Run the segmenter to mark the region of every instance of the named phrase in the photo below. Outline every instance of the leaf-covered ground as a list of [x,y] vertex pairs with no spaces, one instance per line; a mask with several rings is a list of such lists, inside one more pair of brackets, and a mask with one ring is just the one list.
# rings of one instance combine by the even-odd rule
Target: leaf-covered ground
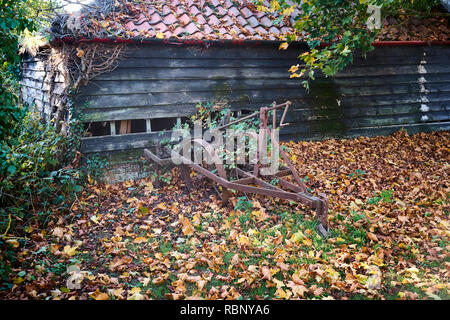
[[[223,207],[210,183],[204,180],[197,183],[198,188],[188,192],[175,169],[164,176],[167,183],[160,189],[154,189],[150,179],[113,185],[94,184],[83,191],[69,210],[65,206],[54,208],[54,219],[46,230],[29,227],[29,240],[25,244],[9,241],[17,250],[18,261],[13,263],[9,282],[3,284],[0,298],[31,299],[234,299],[449,299],[449,168],[449,132],[409,135],[399,132],[392,136],[315,142],[285,143],[299,171],[309,187],[316,192],[322,191],[330,195],[330,238],[324,239],[317,234],[314,212],[294,203],[257,196],[236,194],[229,207]],[[78,266],[81,273],[68,269],[72,265]],[[80,281],[80,288],[68,288]]]

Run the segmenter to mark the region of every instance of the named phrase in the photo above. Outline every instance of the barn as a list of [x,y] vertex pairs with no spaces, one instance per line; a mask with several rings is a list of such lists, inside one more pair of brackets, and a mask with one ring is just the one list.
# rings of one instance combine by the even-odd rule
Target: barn
[[446,130],[450,128],[450,45],[448,29],[432,40],[380,41],[375,43],[375,49],[365,57],[355,55],[353,63],[332,78],[318,76],[307,92],[301,85],[302,78],[290,78],[289,67],[300,63],[297,56],[309,49],[305,42],[293,41],[285,51],[279,48],[287,33],[293,32],[292,18],[280,20],[272,14],[257,11],[250,2],[225,0],[198,1],[182,0],[138,2],[98,0],[99,7],[87,13],[61,16],[52,26],[53,38],[49,45],[37,55],[25,58],[23,64],[23,98],[38,109],[48,119],[68,120],[71,113],[66,110],[68,90],[76,84],[75,95],[70,100],[73,110],[81,110],[87,133],[82,140],[82,153],[123,154],[139,156],[143,149],[169,133],[174,124],[181,123],[196,111],[196,104],[225,100],[237,114],[246,114],[274,102],[293,101],[286,120],[292,124],[281,131],[281,138],[291,140],[382,135],[390,134],[404,128],[410,133],[423,131]]

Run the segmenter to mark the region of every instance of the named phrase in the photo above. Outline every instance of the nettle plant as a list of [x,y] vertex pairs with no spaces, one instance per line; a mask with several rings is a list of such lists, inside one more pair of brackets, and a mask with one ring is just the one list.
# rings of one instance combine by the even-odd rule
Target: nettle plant
[[426,15],[434,7],[439,5],[439,0],[358,0],[354,1],[346,0],[273,0],[269,2],[258,0],[253,0],[259,11],[272,13],[276,12],[280,16],[272,23],[277,24],[284,19],[289,19],[296,8],[300,11],[294,18],[293,28],[297,30],[296,34],[288,34],[284,37],[286,41],[280,45],[280,50],[286,50],[292,41],[306,41],[310,49],[299,56],[302,62],[290,68],[291,78],[304,78],[302,84],[309,90],[309,80],[315,80],[316,75],[332,76],[349,64],[353,62],[353,55],[357,50],[364,56],[374,48],[372,44],[382,25],[373,21],[374,17],[379,14],[380,20],[383,16],[394,15]]

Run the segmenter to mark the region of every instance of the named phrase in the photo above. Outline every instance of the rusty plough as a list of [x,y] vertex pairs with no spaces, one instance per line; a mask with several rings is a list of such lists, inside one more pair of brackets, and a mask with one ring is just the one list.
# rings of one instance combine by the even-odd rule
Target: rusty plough
[[[294,201],[304,204],[315,210],[319,221],[318,230],[323,236],[327,236],[329,231],[327,215],[328,211],[328,197],[324,194],[314,195],[308,192],[306,187],[287,155],[279,146],[278,141],[271,139],[272,144],[277,147],[285,165],[280,167],[277,171],[270,175],[261,175],[261,170],[265,167],[260,161],[261,145],[266,148],[265,137],[258,142],[264,141],[258,147],[255,162],[251,165],[237,165],[231,169],[226,169],[213,146],[203,139],[191,139],[189,143],[201,147],[213,161],[216,169],[210,170],[207,165],[195,163],[192,159],[176,154],[182,162],[179,166],[183,178],[189,188],[193,186],[190,170],[195,171],[200,176],[204,176],[221,186],[221,197],[224,204],[228,202],[230,189],[246,193],[251,193]],[[291,102],[287,102],[278,105],[274,102],[271,107],[263,107],[259,110],[249,115],[233,121],[228,120],[215,130],[223,130],[235,124],[255,118],[259,115],[260,122],[259,127],[259,132],[266,132],[272,135],[272,130],[276,130],[277,124],[276,111],[283,108],[283,113],[278,127],[289,125],[283,122]],[[162,148],[161,145],[155,147],[155,152],[145,148],[144,153],[146,158],[154,163],[156,167],[157,177],[159,177],[159,172],[162,167],[173,164],[172,160],[173,150],[167,147]],[[272,110],[272,128],[269,129],[268,122]],[[285,180],[286,176],[292,176],[292,181]],[[157,178],[156,185],[160,183]]]

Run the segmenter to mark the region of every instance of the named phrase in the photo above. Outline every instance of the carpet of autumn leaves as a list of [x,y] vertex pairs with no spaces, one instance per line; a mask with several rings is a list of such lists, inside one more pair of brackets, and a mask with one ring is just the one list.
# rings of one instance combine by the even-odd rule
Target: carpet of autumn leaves
[[[448,186],[450,132],[423,133],[412,135],[399,131],[392,136],[284,144],[301,175],[313,192],[326,192],[330,197],[330,237],[323,238],[317,234],[314,212],[296,203],[258,196],[235,194],[229,206],[224,208],[208,180],[200,180],[192,191],[187,190],[175,169],[165,174],[166,183],[159,189],[155,189],[150,178],[113,185],[95,184],[87,186],[69,211],[54,207],[54,218],[46,230],[31,229],[27,243],[16,248],[18,259],[9,275],[13,287],[0,292],[0,298],[11,299],[318,299],[449,299],[449,184]],[[75,275],[81,281],[79,289],[69,289],[67,280]],[[78,266],[80,273],[69,273],[66,268],[72,265]]]

